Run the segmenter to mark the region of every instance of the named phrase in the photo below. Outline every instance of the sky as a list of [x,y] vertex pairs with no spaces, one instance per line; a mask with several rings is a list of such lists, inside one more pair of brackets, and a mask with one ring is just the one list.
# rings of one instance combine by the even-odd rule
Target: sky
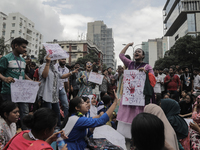
[[[35,23],[35,29],[39,31],[45,37],[43,42],[52,41],[53,39],[62,40],[80,40],[80,34],[83,40],[86,36],[87,28],[87,23],[99,20],[104,21],[108,28],[112,28],[113,32],[115,57],[117,60],[117,65],[123,65],[118,55],[124,46],[121,44],[126,44],[134,41],[134,45],[140,44],[144,41],[148,41],[150,39],[161,38],[163,35],[162,10],[167,0],[0,0],[0,9],[3,13],[7,14],[15,12],[19,12],[23,15],[28,18]],[[126,52],[132,57],[133,55],[133,48],[130,47]]]

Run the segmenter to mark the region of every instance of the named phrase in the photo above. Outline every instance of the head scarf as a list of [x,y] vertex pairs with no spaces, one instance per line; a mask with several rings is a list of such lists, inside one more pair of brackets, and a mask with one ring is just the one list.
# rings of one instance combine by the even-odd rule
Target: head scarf
[[179,104],[175,100],[169,99],[162,99],[161,102],[161,107],[163,110],[167,118],[171,125],[174,129],[176,133],[178,139],[183,139],[187,137],[188,135],[188,126],[186,122],[183,118],[179,116],[180,112],[180,108]]
[[149,113],[155,115],[159,118],[161,119],[164,124],[165,132],[165,140],[168,144],[167,146],[166,144],[165,147],[167,149],[169,149],[169,146],[168,145],[169,145],[175,150],[179,149],[178,148],[178,144],[176,134],[174,130],[170,124],[163,111],[164,110],[160,109],[162,108],[154,104],[149,104],[145,106],[144,111],[144,112]]

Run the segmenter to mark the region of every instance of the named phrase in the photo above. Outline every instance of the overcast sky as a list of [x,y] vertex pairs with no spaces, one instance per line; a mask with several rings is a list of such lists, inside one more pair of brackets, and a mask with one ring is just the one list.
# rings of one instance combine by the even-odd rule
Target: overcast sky
[[[134,42],[136,46],[136,44],[140,44],[144,41],[147,41],[149,39],[160,38],[163,36],[162,11],[164,5],[167,0],[0,0],[0,11],[1,11],[7,14],[14,12],[19,12],[31,20],[35,23],[35,28],[43,34],[44,38],[43,42],[50,41],[54,39],[63,40],[77,40],[79,35],[86,35],[87,29],[87,22],[92,22],[98,20],[103,20],[108,27],[113,29],[113,35],[115,43],[115,57],[117,60],[118,65],[122,64],[118,57],[119,53],[123,48],[123,44]],[[133,49],[129,48],[127,52],[132,58],[133,53]]]

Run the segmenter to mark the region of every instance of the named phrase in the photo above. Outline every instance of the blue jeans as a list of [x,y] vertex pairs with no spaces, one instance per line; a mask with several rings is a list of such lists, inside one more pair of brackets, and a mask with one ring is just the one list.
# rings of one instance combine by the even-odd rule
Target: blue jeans
[[60,90],[59,91],[59,100],[60,100],[64,110],[64,116],[66,117],[68,115],[68,111],[69,107],[68,100],[64,87]]
[[60,113],[60,109],[59,102],[57,103],[53,103],[42,101],[42,107],[50,108],[50,109],[54,110],[54,111],[56,114],[58,118],[57,126],[60,127],[61,125]]
[[[23,120],[22,122],[24,116],[28,115],[29,111],[29,108],[27,103],[19,103],[21,102],[17,103],[18,107],[19,107],[20,115],[21,126],[22,130],[27,130],[28,128],[23,124]],[[7,101],[5,100],[11,101],[11,95],[9,94],[2,94],[2,97],[3,101]]]

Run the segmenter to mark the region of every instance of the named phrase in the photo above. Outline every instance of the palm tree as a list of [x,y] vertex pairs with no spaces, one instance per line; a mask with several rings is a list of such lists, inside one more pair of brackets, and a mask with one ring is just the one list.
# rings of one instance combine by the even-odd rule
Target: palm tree
[[10,45],[9,44],[5,44],[5,40],[4,37],[1,37],[0,40],[0,54],[4,55],[5,53],[5,55],[8,54],[8,53],[10,49]]

